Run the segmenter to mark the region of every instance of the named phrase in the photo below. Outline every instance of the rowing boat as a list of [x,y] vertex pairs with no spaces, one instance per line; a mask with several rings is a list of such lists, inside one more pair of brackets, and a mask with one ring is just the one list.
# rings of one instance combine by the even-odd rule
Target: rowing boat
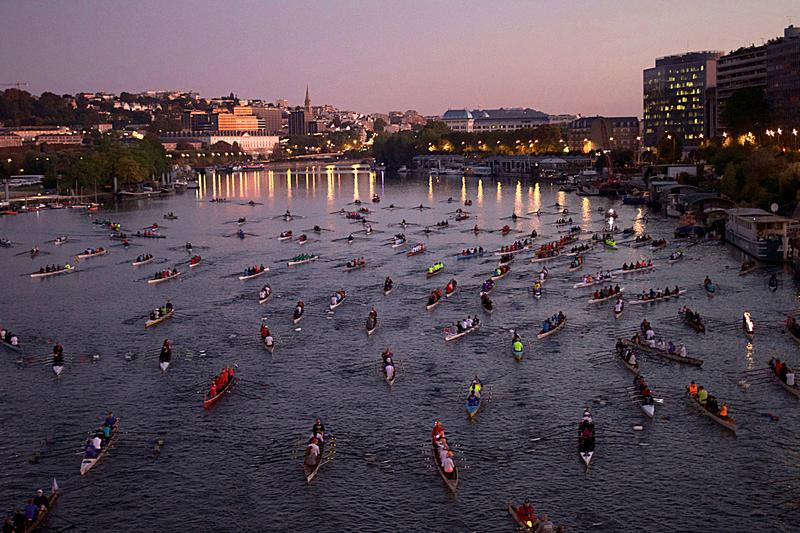
[[[259,304],[264,304],[270,297],[272,293],[272,291],[269,291],[264,298],[260,298],[259,296]],[[260,297],[260,292],[259,295]]]
[[706,416],[710,418],[720,425],[736,434],[737,428],[737,423],[731,418],[724,419],[709,411],[700,403],[697,397],[692,395],[687,392],[687,396],[690,402],[702,412]]
[[589,282],[580,282],[573,285],[573,288],[582,288],[589,287],[594,285],[606,283],[614,279],[614,276],[608,276],[606,277],[593,279],[593,281]]
[[[800,388],[797,382],[792,386],[788,385],[787,383],[780,379],[780,377],[770,368],[766,369],[771,375],[775,377],[780,385],[791,394],[800,400]],[[787,367],[787,371],[789,370]]]
[[457,339],[470,333],[480,328],[479,324],[472,327],[461,332],[455,333],[450,334],[445,337],[445,341],[449,341]]
[[11,350],[19,353],[22,352],[22,348],[19,344],[15,345],[11,344],[10,342],[6,342],[3,338],[0,338],[0,345],[1,345]]
[[241,275],[238,276],[238,279],[242,281],[249,280],[260,276],[264,274],[269,271],[269,267],[265,267],[264,269],[254,273],[253,274]]
[[342,291],[337,293],[342,297],[334,304],[334,303],[329,304],[330,311],[331,310],[333,310],[343,304],[347,297],[346,291]]
[[79,259],[85,259],[99,256],[104,255],[109,251],[105,249],[99,251],[91,253],[86,253],[75,255]]
[[71,267],[67,268],[63,268],[55,271],[45,272],[35,272],[30,274],[30,278],[40,278],[47,277],[74,272],[76,269],[76,267]]
[[294,259],[292,260],[287,261],[287,266],[291,266],[296,265],[309,263],[318,259],[319,259],[319,256],[315,255],[308,258],[297,260]]
[[523,522],[519,517],[517,513],[517,507],[513,506],[509,501],[508,506],[508,511],[509,513],[520,528],[524,531],[533,531],[538,521],[531,522],[527,523]]
[[301,305],[299,315],[297,311],[297,307],[296,307],[294,312],[293,313],[293,324],[296,324],[303,319],[305,315],[304,312],[305,307]]
[[625,305],[624,301],[621,301],[621,305],[619,311],[617,311],[616,307],[614,310],[614,315],[615,319],[619,319],[622,314],[624,310]]
[[66,366],[63,363],[59,364],[53,364],[52,367],[53,371],[57,377],[62,373],[65,367]]
[[668,260],[669,264],[673,264],[683,259],[685,257],[684,256],[683,252],[679,252],[675,257],[671,256]]
[[385,287],[384,291],[384,295],[387,296],[392,292],[393,288],[393,286],[390,286],[387,290]]
[[537,339],[542,339],[549,336],[553,334],[563,327],[567,323],[567,319],[565,316],[564,319],[550,330],[546,332],[541,332],[537,334]]
[[150,263],[150,262],[154,261],[155,257],[150,257],[150,258],[140,261],[136,261],[132,262],[132,266],[136,267],[139,266]]
[[180,276],[181,272],[177,272],[164,277],[163,277],[155,279],[148,279],[147,282],[149,284],[155,284],[170,280],[179,276]]
[[473,258],[478,257],[482,257],[484,254],[484,252],[474,252],[476,253],[466,254],[459,254],[457,257],[458,260],[464,260]]
[[477,403],[473,405],[471,405],[468,398],[465,404],[469,419],[470,418],[474,418],[478,413],[480,409],[481,405],[481,398],[476,395]]
[[458,286],[454,278],[452,281],[451,279],[452,285],[452,289],[448,293],[448,289],[451,285],[449,284],[447,285],[444,292],[445,297],[449,297],[456,292]]
[[[368,336],[371,336],[377,328],[378,324],[377,318],[369,317],[368,318],[366,324],[366,329]],[[372,325],[372,327],[369,326]]]
[[611,275],[615,276],[619,276],[634,273],[645,272],[653,270],[655,267],[655,265],[650,265],[648,266],[630,269],[619,269],[611,271]]
[[159,366],[162,372],[165,372],[171,364],[170,361],[160,361],[159,364]]
[[425,253],[426,249],[425,245],[421,244],[416,244],[406,255],[409,257],[420,254]]
[[633,248],[638,248],[646,246],[652,242],[652,238],[646,238],[646,239],[635,241],[631,243],[630,242],[630,247]]
[[441,476],[450,490],[455,493],[458,485],[459,479],[458,469],[454,462],[454,471],[450,474],[446,474],[440,462],[439,457],[438,449],[435,443],[432,441],[432,452],[434,461]]
[[624,293],[625,288],[621,286],[620,290],[608,296],[595,299],[595,298],[588,299],[588,303],[599,303],[607,301],[616,298],[620,296]]
[[203,402],[204,409],[208,409],[214,405],[222,396],[230,391],[238,378],[234,377],[234,378],[227,382],[221,391],[218,391],[217,394],[212,397],[208,397],[208,390],[204,397],[204,404]]
[[293,238],[293,236],[292,232],[288,232],[287,234],[283,235],[279,235],[278,240],[280,241],[284,241],[289,240]]
[[313,480],[317,473],[323,463],[323,456],[325,445],[325,440],[321,440],[318,445],[319,449],[319,453],[315,464],[311,465],[306,464],[304,455],[303,467],[304,473],[307,483],[309,483]]
[[525,251],[530,249],[533,245],[527,244],[519,248],[504,250],[506,251],[498,250],[494,251],[493,254],[499,257],[505,255],[511,255]]
[[396,379],[397,375],[397,370],[396,366],[392,363],[393,370],[394,368],[391,379],[389,378],[388,373],[386,369],[386,365],[384,363],[382,366],[382,371],[384,375],[385,380],[389,386],[392,386]]
[[618,353],[617,355],[619,359],[625,367],[625,368],[635,375],[640,375],[640,369],[638,365],[634,365],[625,360],[622,354]]
[[189,268],[194,268],[198,266],[202,262],[202,258],[199,258],[197,261],[193,262],[190,261]]
[[81,461],[80,470],[80,475],[84,475],[96,465],[108,452],[108,451],[116,440],[119,434],[119,426],[120,420],[118,417],[117,421],[112,428],[112,433],[105,446],[99,452],[96,458],[85,458]]
[[504,269],[500,268],[501,272],[501,274],[497,275],[495,270],[495,274],[494,274],[489,278],[493,281],[496,281],[503,278],[510,273],[511,269],[509,268]]
[[560,252],[557,252],[553,255],[541,257],[535,257],[530,260],[531,264],[532,263],[542,262],[554,259],[560,256]]
[[670,353],[669,351],[651,347],[645,344],[640,344],[627,340],[623,340],[624,344],[642,351],[648,353],[662,357],[662,358],[677,362],[694,366],[702,366],[704,360],[686,356],[688,357],[683,357],[676,353]]
[[663,295],[660,297],[650,298],[644,299],[638,298],[629,302],[632,305],[639,305],[643,304],[654,303],[667,300],[674,297],[677,297],[686,293],[686,289],[679,289],[678,293],[672,293],[669,295]]
[[56,245],[61,245],[67,242],[69,238],[68,236],[63,236],[65,237],[59,237],[55,239],[53,244]]
[[442,296],[439,296],[436,300],[431,303],[426,304],[426,310],[428,310],[432,309],[438,305],[442,300]]
[[582,452],[579,449],[579,454],[586,467],[588,468],[594,454],[594,451]]
[[431,270],[433,271],[429,270],[426,272],[426,278],[430,278],[443,272],[444,271],[444,267],[442,264],[442,267],[437,269]]
[[37,512],[35,520],[25,527],[24,532],[27,533],[32,533],[39,530],[52,513],[54,506],[60,494],[54,480],[53,488],[49,497],[47,506],[44,509]]
[[757,265],[754,261],[752,264],[748,265],[744,268],[740,269],[739,274],[739,276],[743,276],[748,274],[757,268]]
[[170,318],[174,315],[174,309],[166,313],[166,314],[155,319],[148,319],[145,324],[146,329],[148,327],[154,326]]
[[640,406],[645,415],[649,417],[649,418],[653,418],[655,413],[655,404],[653,403],[646,404],[642,402]]
[[689,325],[696,331],[701,333],[705,333],[705,326],[701,318],[699,321],[695,321],[691,320],[687,317],[685,313],[679,314],[683,319],[685,323]]

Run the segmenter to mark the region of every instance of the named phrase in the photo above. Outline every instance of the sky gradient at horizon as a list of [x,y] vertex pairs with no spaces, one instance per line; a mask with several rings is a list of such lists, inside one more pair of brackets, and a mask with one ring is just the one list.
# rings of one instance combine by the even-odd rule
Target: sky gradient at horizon
[[728,50],[780,36],[790,23],[800,24],[800,0],[674,0],[670,2],[655,0],[522,0],[494,2],[341,0],[336,2],[247,0],[224,2],[87,0],[49,1],[4,0],[0,5],[0,85],[24,80],[30,92],[131,91],[154,89],[194,90],[207,97],[233,92],[244,98],[285,99],[300,106],[308,83],[313,103],[366,112],[415,109],[424,114],[440,114],[449,108],[532,107],[548,113],[641,115],[642,70],[653,65],[656,57],[692,50]]

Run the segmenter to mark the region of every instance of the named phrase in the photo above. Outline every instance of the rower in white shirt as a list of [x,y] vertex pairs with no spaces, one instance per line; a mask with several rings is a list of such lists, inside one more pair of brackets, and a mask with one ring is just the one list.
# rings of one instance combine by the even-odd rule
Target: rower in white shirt
[[101,449],[102,441],[100,437],[96,435],[92,438],[92,444],[95,449],[99,451]]

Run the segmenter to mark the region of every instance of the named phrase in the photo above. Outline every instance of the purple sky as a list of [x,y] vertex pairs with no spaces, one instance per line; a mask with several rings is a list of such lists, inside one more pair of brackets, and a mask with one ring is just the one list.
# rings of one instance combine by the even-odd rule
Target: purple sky
[[263,0],[136,0],[0,0],[0,84],[26,80],[30,92],[49,90],[60,93],[97,90],[193,89],[208,97],[235,92],[242,97],[283,98],[300,105],[308,82],[314,104],[329,103],[341,108],[370,112],[415,109],[424,114],[440,114],[450,107],[529,106],[550,113],[641,115],[641,72],[659,56],[690,50],[728,50],[781,35],[790,21],[800,25],[800,0],[604,0],[436,1],[396,0],[275,1]]

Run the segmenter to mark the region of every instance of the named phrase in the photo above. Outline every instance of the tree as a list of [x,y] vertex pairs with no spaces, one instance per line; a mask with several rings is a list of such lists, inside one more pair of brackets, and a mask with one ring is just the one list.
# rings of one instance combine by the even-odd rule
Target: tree
[[729,134],[736,136],[750,132],[759,132],[765,127],[769,111],[769,105],[763,88],[752,87],[735,90],[727,100],[721,118],[729,130]]
[[145,181],[148,177],[139,162],[133,157],[129,155],[124,155],[115,161],[113,170],[114,174],[122,184],[136,184]]
[[664,133],[658,141],[657,150],[660,163],[675,163],[679,161],[681,157],[683,144],[679,136],[673,133]]

